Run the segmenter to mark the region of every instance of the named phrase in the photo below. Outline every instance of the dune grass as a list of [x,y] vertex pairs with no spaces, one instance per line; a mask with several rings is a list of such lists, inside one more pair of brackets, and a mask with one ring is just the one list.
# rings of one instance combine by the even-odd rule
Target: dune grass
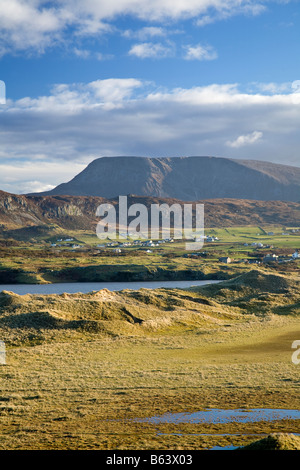
[[7,344],[7,364],[0,367],[0,409],[1,449],[203,449],[230,445],[239,446],[248,444],[272,433],[300,433],[299,421],[290,419],[271,422],[212,424],[154,424],[135,420],[162,414],[198,411],[207,407],[232,409],[271,408],[299,409],[300,366],[292,362],[292,341],[300,340],[299,305],[299,279],[296,275],[282,276],[255,270],[220,284],[201,288],[144,290],[115,293],[104,291],[88,294],[37,296],[18,296],[7,292],[0,294],[0,336]]

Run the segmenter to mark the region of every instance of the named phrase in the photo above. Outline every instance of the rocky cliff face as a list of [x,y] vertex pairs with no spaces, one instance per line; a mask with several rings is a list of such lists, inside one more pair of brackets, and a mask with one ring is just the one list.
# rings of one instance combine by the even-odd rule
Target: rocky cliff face
[[300,201],[300,168],[264,162],[211,157],[187,157],[165,158],[130,157],[104,157],[95,160],[87,166],[88,167],[69,182],[58,186],[43,195],[65,195],[113,197],[130,194],[179,199],[185,201],[194,201],[202,199],[229,198],[259,200],[268,201],[272,200],[293,201]]
[[105,199],[99,198],[63,197],[14,195],[0,191],[0,224],[2,227],[15,229],[16,228],[34,226],[48,224],[56,224],[64,228],[90,229],[92,224],[96,224],[96,207]]

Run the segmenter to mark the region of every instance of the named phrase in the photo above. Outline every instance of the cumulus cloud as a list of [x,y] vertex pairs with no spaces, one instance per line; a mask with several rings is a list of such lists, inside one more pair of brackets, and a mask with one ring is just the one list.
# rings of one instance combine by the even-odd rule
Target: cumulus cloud
[[90,57],[91,53],[89,50],[83,49],[74,48],[74,54],[78,57],[84,59],[86,59]]
[[300,80],[297,80],[293,81],[291,87],[292,85],[292,89],[294,93],[300,93]]
[[270,94],[272,95],[277,94],[290,93],[294,91],[295,86],[295,82],[291,82],[277,83],[273,82],[267,83],[254,82],[248,85],[248,91],[253,93],[254,92],[258,92],[266,94]]
[[222,2],[218,2],[215,9],[211,4],[205,11],[196,21],[196,24],[201,27],[208,25],[217,21],[225,20],[233,16],[241,15],[252,16],[256,16],[266,11],[266,5],[263,5],[262,2],[257,1],[243,2],[245,1],[237,2],[234,0],[229,0]]
[[[159,59],[169,57],[175,57],[178,55],[176,49],[176,45],[170,41],[165,42],[167,43],[160,43],[146,42],[134,44],[129,51],[129,55],[134,56],[141,59],[150,58],[154,58]],[[186,45],[182,46],[183,52],[182,58],[189,61],[195,60],[200,61],[208,61],[217,59],[218,55],[212,46],[198,44],[194,46],[192,45]]]
[[217,59],[218,56],[216,51],[210,46],[204,46],[200,44],[199,44],[195,46],[187,45],[189,46],[184,46],[185,52],[185,56],[183,57],[187,60],[201,60],[199,61],[208,60],[213,60]]
[[239,148],[244,146],[251,145],[257,142],[262,138],[263,134],[263,133],[259,131],[255,131],[251,133],[246,135],[241,135],[236,139],[232,141],[227,141],[226,144],[230,147],[235,148]]
[[17,159],[12,163],[8,161],[6,161],[0,164],[1,170],[1,184],[0,188],[4,191],[19,194],[34,192],[48,191],[55,187],[57,181],[64,182],[77,174],[84,169],[85,164],[74,161],[71,166],[69,161],[57,161],[55,160],[40,158],[33,155],[32,160],[24,161]]
[[36,1],[25,2],[20,0],[0,0],[0,37],[2,45],[2,54],[12,50],[22,51],[28,49],[34,49],[39,52],[43,52],[49,45],[61,39],[61,33],[66,24],[67,18],[65,17],[54,8],[43,8],[41,1],[39,6]]
[[0,188],[20,193],[20,180],[27,191],[31,184],[33,189],[40,185],[56,185],[71,178],[90,161],[100,156],[131,155],[164,156],[195,155],[211,155],[274,161],[299,166],[300,93],[294,92],[278,94],[241,92],[238,84],[215,84],[208,86],[188,88],[162,89],[154,84],[132,78],[122,79],[110,79],[70,85],[56,84],[49,95],[33,99],[28,97],[15,101],[7,100],[7,104],[0,107],[1,145],[0,154]]
[[169,57],[174,55],[174,50],[172,46],[159,43],[154,43],[148,42],[146,43],[142,43],[133,45],[129,51],[129,55],[138,57],[142,59],[147,58],[162,58]]
[[142,41],[155,37],[164,37],[168,34],[166,30],[163,27],[159,26],[148,26],[135,31],[131,30],[125,30],[123,34],[123,36],[130,39],[133,38]]
[[[0,54],[12,53],[26,51],[35,51],[42,54],[49,47],[66,41],[68,31],[73,38],[84,37],[93,37],[114,30],[113,22],[120,16],[129,15],[144,21],[160,23],[167,20],[176,21],[184,19],[197,19],[199,26],[237,14],[260,14],[265,8],[259,0],[188,0],[151,0],[104,0],[100,1],[64,0],[49,1],[39,0],[0,0]],[[156,26],[150,25],[139,32],[143,37],[147,38],[163,34],[163,30],[156,23]]]
[[113,79],[97,80],[89,83],[88,88],[90,93],[89,98],[89,104],[93,103],[96,99],[96,105],[101,104],[117,105],[121,105],[124,100],[131,97],[135,89],[142,87],[142,83],[140,80],[129,78],[131,79]]

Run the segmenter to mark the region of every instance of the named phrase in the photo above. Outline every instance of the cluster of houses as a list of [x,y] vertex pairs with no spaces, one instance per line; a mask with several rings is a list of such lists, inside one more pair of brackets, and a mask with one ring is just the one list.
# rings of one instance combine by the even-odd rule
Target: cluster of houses
[[208,242],[212,242],[219,241],[219,238],[215,236],[207,235],[202,235],[199,237],[194,239],[195,242],[199,242],[203,241]]
[[73,249],[77,249],[81,247],[79,244],[73,243],[71,243],[75,240],[72,238],[66,238],[64,239],[60,238],[55,242],[51,243],[51,247],[70,247]]
[[[127,240],[123,242],[117,241],[110,241],[106,243],[98,244],[97,243],[96,248],[114,248],[114,253],[121,253],[123,248],[132,247],[141,247],[149,249],[145,251],[150,252],[149,248],[157,247],[165,243],[173,243],[175,239],[171,238],[167,238],[156,241],[150,240],[151,239],[144,240],[140,240],[129,241]],[[77,249],[82,247],[82,245],[77,244],[74,242],[74,238],[61,238],[51,243],[50,247],[68,247],[73,249]]]
[[274,262],[281,263],[287,263],[293,261],[297,259],[300,259],[300,255],[297,249],[293,254],[288,256],[272,254],[267,254],[267,255],[263,257],[261,261],[256,259],[242,259],[234,261],[234,260],[229,257],[223,257],[219,258],[219,262],[227,264],[234,262],[244,263],[255,264],[260,264],[261,262],[265,264],[274,263]]
[[218,237],[207,235],[209,236],[203,236],[203,239],[207,242],[212,242],[219,241],[219,238]]
[[274,247],[271,245],[264,245],[263,243],[259,242],[253,242],[249,245],[248,243],[244,243],[245,248],[246,247],[250,246],[258,248],[264,248],[271,249]]
[[267,254],[263,259],[263,263],[269,264],[270,263],[278,262],[279,263],[285,263],[293,261],[300,258],[300,256],[298,250],[296,250],[292,255],[288,256],[272,254]]
[[[128,241],[122,242],[110,242],[106,244],[98,244],[97,247],[99,248],[112,247],[116,247],[114,250],[115,253],[121,253],[123,248],[132,247],[130,246],[139,247],[144,247],[148,248],[157,247],[164,243],[173,243],[175,239],[171,238],[164,238],[166,239],[155,241],[155,242],[151,240],[135,240],[132,242]],[[152,252],[149,249],[145,251],[148,252]]]

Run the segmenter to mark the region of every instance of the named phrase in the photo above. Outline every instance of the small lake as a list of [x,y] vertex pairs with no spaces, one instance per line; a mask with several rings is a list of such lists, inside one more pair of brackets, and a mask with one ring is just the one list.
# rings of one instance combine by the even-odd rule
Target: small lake
[[265,421],[273,421],[287,419],[300,419],[300,410],[286,409],[235,409],[231,410],[219,409],[207,409],[192,413],[168,413],[161,416],[156,416],[143,419],[144,422],[156,424],[171,423],[175,424],[184,423],[196,424],[203,423],[217,424],[218,423],[228,423],[237,422],[241,423]]
[[192,281],[145,281],[137,282],[139,281],[125,282],[89,282],[42,284],[0,284],[0,292],[4,290],[13,292],[20,295],[31,294],[55,294],[70,293],[68,294],[77,293],[86,293],[103,289],[107,289],[111,291],[118,291],[128,289],[137,290],[143,288],[153,289],[162,288],[188,288],[194,286],[203,286],[209,284],[221,282],[222,281],[204,280],[196,280]]

